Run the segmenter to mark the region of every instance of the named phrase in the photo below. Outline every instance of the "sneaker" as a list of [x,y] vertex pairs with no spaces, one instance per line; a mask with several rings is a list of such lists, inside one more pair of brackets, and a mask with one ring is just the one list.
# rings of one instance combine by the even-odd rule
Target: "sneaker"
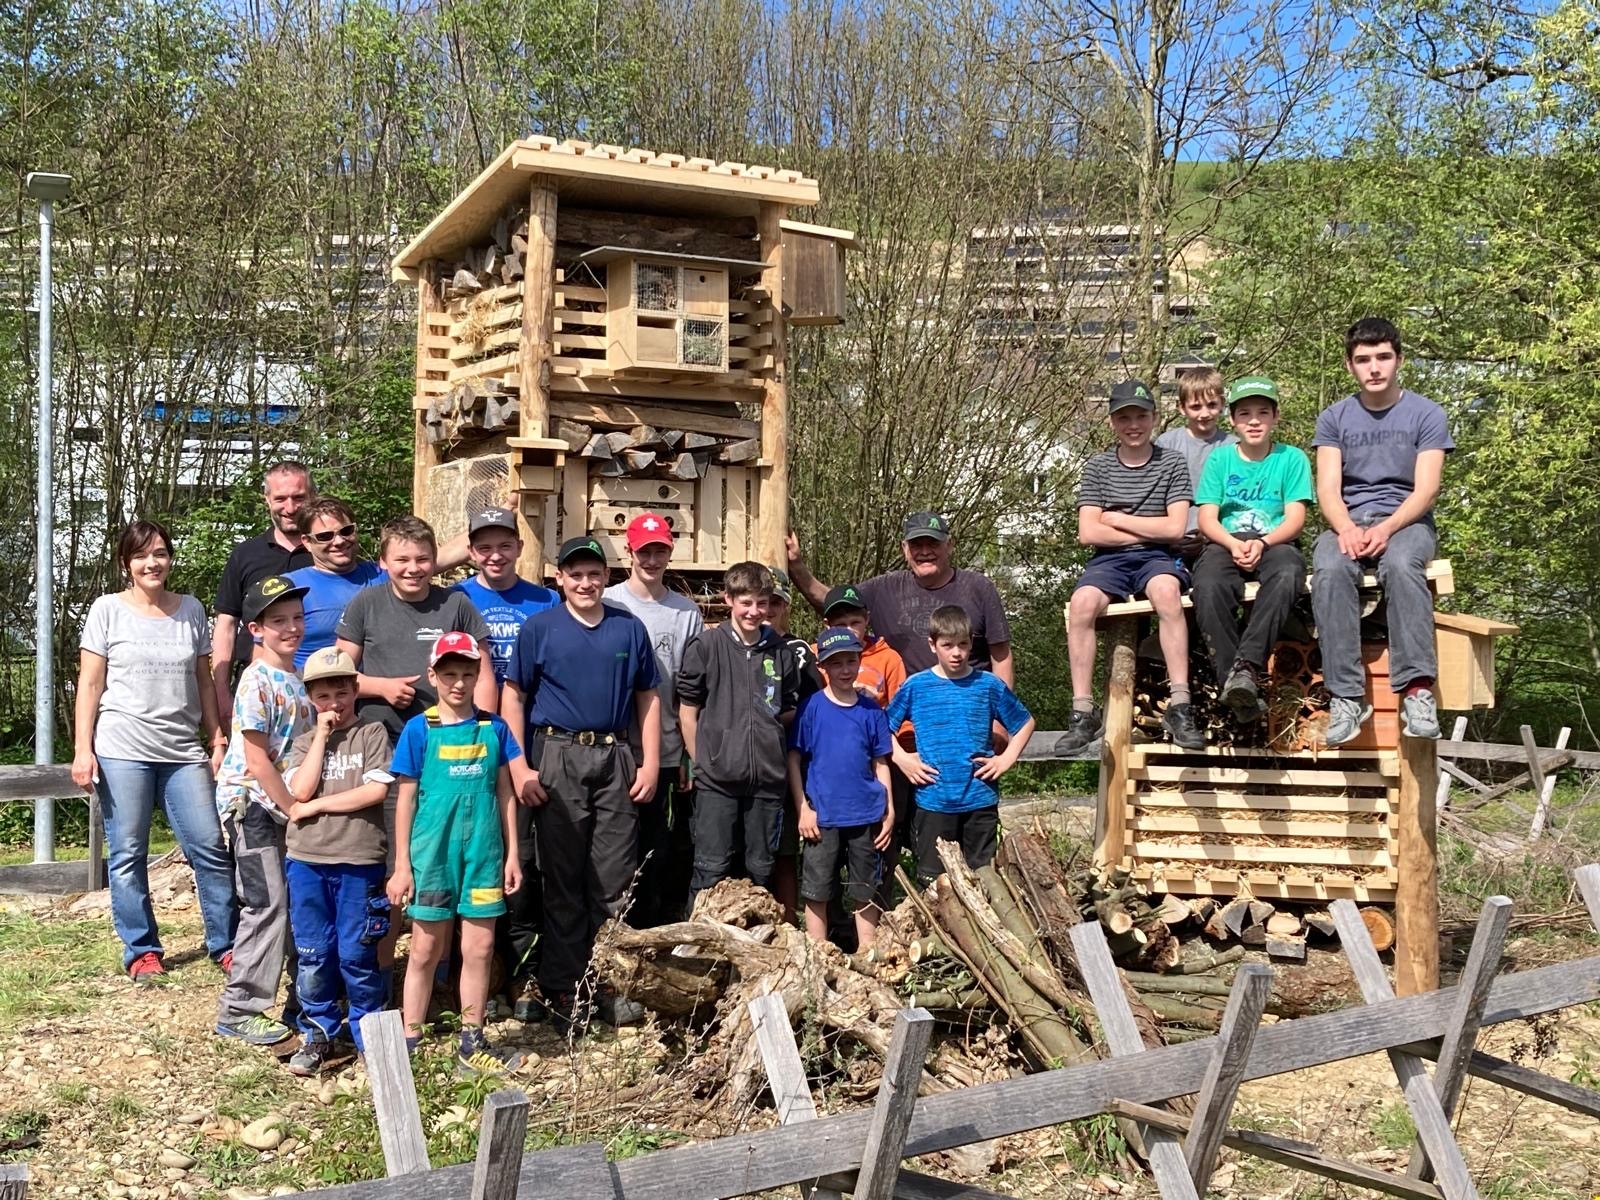
[[233,961],[233,951],[230,947],[220,958],[216,960],[218,966],[225,976],[231,976]]
[[1168,704],[1162,718],[1162,725],[1169,735],[1173,743],[1185,749],[1202,750],[1206,748],[1207,742],[1204,732],[1195,722],[1192,704]]
[[1373,711],[1371,705],[1364,705],[1361,700],[1341,697],[1331,697],[1329,707],[1329,718],[1323,741],[1326,746],[1333,747],[1343,744],[1355,738],[1359,733],[1363,724],[1371,717]]
[[525,1024],[538,1023],[546,1017],[546,1008],[532,980],[519,980],[512,983],[512,1017],[517,1021]]
[[1081,751],[1101,736],[1103,732],[1103,716],[1099,708],[1087,711],[1073,710],[1068,717],[1066,729],[1057,740],[1054,752],[1057,757],[1067,757]]
[[486,1024],[502,1022],[512,1015],[512,1006],[504,996],[496,995],[486,998],[484,1018]]
[[261,1014],[252,1015],[231,1021],[218,1023],[214,1029],[218,1035],[237,1039],[253,1045],[273,1045],[290,1037],[293,1031],[286,1024]]
[[167,974],[161,956],[153,952],[148,952],[134,959],[127,968],[128,977],[136,984],[151,984]]
[[458,1049],[458,1073],[465,1075],[502,1075],[515,1070],[522,1064],[523,1056],[514,1050],[492,1047],[480,1027],[462,1033]]
[[607,991],[598,998],[595,1008],[596,1017],[605,1024],[615,1027],[639,1024],[644,1020],[645,1012],[643,1005],[626,997]]
[[307,1041],[288,1060],[286,1065],[290,1073],[300,1077],[314,1077],[320,1073],[335,1053],[333,1043],[326,1041]]
[[1256,669],[1252,664],[1240,660],[1236,662],[1226,679],[1220,696],[1221,702],[1228,707],[1239,722],[1246,723],[1255,721],[1265,714],[1267,706],[1261,694]]
[[1402,699],[1402,734],[1407,737],[1421,739],[1440,739],[1441,733],[1436,696],[1431,689],[1419,688],[1404,695]]

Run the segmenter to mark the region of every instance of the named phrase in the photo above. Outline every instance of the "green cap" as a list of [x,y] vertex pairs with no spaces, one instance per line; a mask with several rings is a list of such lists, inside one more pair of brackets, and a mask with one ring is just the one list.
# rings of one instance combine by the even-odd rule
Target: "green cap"
[[1238,402],[1251,397],[1259,397],[1270,401],[1275,408],[1279,406],[1280,400],[1276,384],[1268,377],[1261,375],[1252,375],[1239,378],[1228,386],[1226,400],[1230,412]]

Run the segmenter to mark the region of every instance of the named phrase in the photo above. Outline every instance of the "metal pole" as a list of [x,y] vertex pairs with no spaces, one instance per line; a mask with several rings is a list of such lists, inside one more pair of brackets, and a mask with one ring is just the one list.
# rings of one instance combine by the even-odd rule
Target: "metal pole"
[[[39,206],[40,242],[38,415],[36,609],[35,764],[50,764],[53,760],[54,721],[53,704],[54,678],[53,647],[53,428],[52,383],[52,267],[53,201],[41,198]],[[34,803],[34,861],[41,864],[55,861],[55,800],[42,798]]]

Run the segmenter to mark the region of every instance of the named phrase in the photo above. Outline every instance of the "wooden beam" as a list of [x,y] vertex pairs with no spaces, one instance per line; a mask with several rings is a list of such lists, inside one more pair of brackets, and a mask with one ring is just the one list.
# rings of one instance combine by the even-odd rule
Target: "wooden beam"
[[12,765],[0,766],[0,803],[41,799],[82,798],[86,792],[72,780],[70,763],[45,765]]
[[[1400,1083],[1420,1141],[1438,1175],[1441,1190],[1448,1200],[1476,1200],[1477,1190],[1454,1137],[1451,1124],[1421,1060],[1400,1050],[1389,1050],[1391,1064]],[[1367,1005],[1382,1004],[1395,996],[1354,902],[1339,899],[1332,906],[1332,914],[1338,928],[1341,944]],[[1458,989],[1452,993],[1452,1016],[1461,1006]]]
[[[1447,1117],[1453,1117],[1467,1073],[1467,1068],[1480,1026],[1489,988],[1499,970],[1513,905],[1508,897],[1496,895],[1484,900],[1476,933],[1472,942],[1467,963],[1458,982],[1453,1019],[1444,1036],[1433,1077],[1433,1086]],[[1427,1180],[1432,1178],[1431,1164],[1421,1145],[1414,1150],[1407,1174],[1414,1179]]]
[[[428,336],[430,319],[438,313],[441,307],[439,280],[439,264],[430,261],[420,264],[417,282],[417,319],[419,346],[414,375],[416,389],[414,398],[420,397],[429,389],[425,386],[428,359],[419,343]],[[429,473],[439,460],[438,450],[428,437],[424,411],[414,413],[413,511],[420,513],[425,511],[424,503]]]
[[[528,246],[524,257],[525,273],[522,283],[522,320],[517,369],[519,384],[519,434],[526,438],[543,438],[549,430],[555,302],[555,249],[558,220],[558,201],[555,180],[535,174],[528,183]],[[542,513],[528,513],[520,503],[517,507],[518,534],[523,544],[517,563],[517,573],[525,579],[542,580],[546,553]]]
[[[782,993],[768,993],[749,1002],[748,1010],[780,1123],[785,1124],[815,1120],[818,1116]],[[841,1200],[841,1189],[805,1186],[802,1181],[801,1193],[819,1200]]]
[[[1439,762],[1440,773],[1435,803],[1436,818],[1442,819],[1442,814],[1447,808],[1453,777],[1461,777],[1465,774],[1442,757]],[[1462,715],[1455,718],[1452,733],[1452,740],[1459,740],[1464,734],[1468,726],[1468,719]],[[1468,775],[1463,781],[1470,779]]]
[[[1547,777],[1541,764],[1539,751],[1530,726],[1523,725],[1520,730],[1522,743],[1528,754],[1529,772],[1534,788],[1539,794],[1529,833],[1529,841],[1534,840],[1541,835],[1548,820],[1550,804],[1557,779],[1553,770]],[[1565,750],[1571,734],[1571,727],[1561,727],[1554,747],[1558,752]]]
[[1104,710],[1104,733],[1101,744],[1094,862],[1101,866],[1115,866],[1123,860],[1126,837],[1125,797],[1128,779],[1128,759],[1132,730],[1137,622],[1134,618],[1122,618],[1108,626],[1105,633],[1108,660],[1106,702]]
[[737,260],[754,260],[757,256],[755,223],[752,219],[691,217],[630,212],[618,212],[568,207],[561,214],[561,239],[563,244],[579,244],[586,248],[605,246],[625,247],[647,253],[706,256]]
[[430,1164],[416,1096],[414,1078],[401,1015],[398,1011],[388,1010],[363,1016],[360,1022],[367,1068],[387,1175],[393,1177],[429,1172]]
[[768,201],[759,207],[757,221],[763,267],[761,283],[777,316],[772,325],[771,368],[762,385],[761,458],[766,465],[760,469],[757,500],[758,524],[753,545],[754,557],[774,567],[786,563],[785,541],[789,520],[788,412],[787,407],[787,321],[784,315],[783,296],[784,251],[781,224],[786,212],[786,206]]
[[[1520,745],[1474,741],[1442,741],[1437,744],[1439,754],[1457,760],[1510,763],[1526,763],[1526,749]],[[1570,765],[1580,770],[1591,771],[1600,770],[1600,751],[1565,751],[1569,757],[1561,765]],[[1541,763],[1547,773],[1552,769],[1547,758]]]
[[1401,996],[1435,990],[1439,987],[1437,821],[1434,806],[1437,790],[1437,741],[1401,736],[1398,810],[1390,820],[1397,829],[1397,852],[1395,986]]
[[877,1097],[864,1145],[860,1172],[854,1194],[857,1200],[893,1200],[907,1135],[912,1121],[928,1045],[933,1027],[933,1017],[923,1008],[911,1008],[899,1012],[878,1088]]
[[587,401],[559,399],[551,402],[550,410],[553,415],[622,430],[647,424],[725,437],[752,438],[759,436],[759,424],[733,415],[702,410],[618,401]]
[[[1475,1050],[1467,1059],[1467,1072],[1474,1077],[1568,1109],[1583,1115],[1600,1119],[1600,1092],[1553,1077],[1528,1067]],[[1424,1058],[1437,1060],[1442,1052],[1440,1040],[1410,1043],[1397,1048]]]
[[1193,1121],[1182,1148],[1198,1195],[1206,1193],[1260,1021],[1270,995],[1273,975],[1270,967],[1248,962],[1237,970],[1217,1038],[1218,1043],[1195,1104]]
[[[1146,1050],[1107,943],[1102,925],[1096,921],[1073,926],[1069,934],[1078,964],[1096,1011],[1104,1038],[1114,1058],[1144,1055]],[[1150,1166],[1164,1200],[1198,1199],[1199,1193],[1186,1161],[1182,1144],[1170,1131],[1152,1126],[1144,1126]]]
[[527,1096],[517,1089],[492,1093],[485,1102],[481,1120],[470,1200],[517,1200],[529,1103]]

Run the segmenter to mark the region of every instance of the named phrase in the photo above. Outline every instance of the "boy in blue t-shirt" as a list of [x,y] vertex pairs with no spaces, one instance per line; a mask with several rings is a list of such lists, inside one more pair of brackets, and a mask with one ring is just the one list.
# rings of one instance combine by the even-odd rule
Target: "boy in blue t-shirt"
[[[971,627],[967,613],[956,605],[937,608],[929,617],[929,641],[938,661],[933,668],[911,676],[895,694],[886,714],[891,729],[911,720],[917,732],[917,752],[907,752],[896,742],[891,752],[895,763],[916,786],[913,840],[920,880],[927,884],[943,871],[936,849],[939,839],[959,842],[968,866],[976,870],[994,859],[998,822],[998,780],[1018,760],[1035,728],[1034,718],[1004,682],[990,672],[974,670],[970,665]],[[1011,736],[1004,752],[992,754],[992,725],[998,720]]]
[[[1277,386],[1263,375],[1234,380],[1227,391],[1230,415],[1240,441],[1217,449],[1207,461],[1196,490],[1200,530],[1208,542],[1194,567],[1192,593],[1196,623],[1212,659],[1221,699],[1241,722],[1256,721],[1267,712],[1261,689],[1266,663],[1301,587],[1305,566],[1297,541],[1304,524],[1307,504],[1314,498],[1309,460],[1300,448],[1274,443],[1272,434],[1280,416]],[[1241,631],[1237,616],[1247,578],[1259,579],[1260,587]]]
[[874,898],[884,874],[885,853],[893,842],[894,811],[890,799],[889,757],[892,745],[889,724],[878,704],[854,689],[863,646],[852,630],[831,627],[819,637],[817,655],[828,685],[803,701],[791,732],[788,759],[789,786],[804,847],[800,893],[805,903],[806,934],[815,941],[827,940],[829,903],[838,897],[841,862],[849,864],[845,898],[854,915],[859,950],[873,945],[881,912]]

